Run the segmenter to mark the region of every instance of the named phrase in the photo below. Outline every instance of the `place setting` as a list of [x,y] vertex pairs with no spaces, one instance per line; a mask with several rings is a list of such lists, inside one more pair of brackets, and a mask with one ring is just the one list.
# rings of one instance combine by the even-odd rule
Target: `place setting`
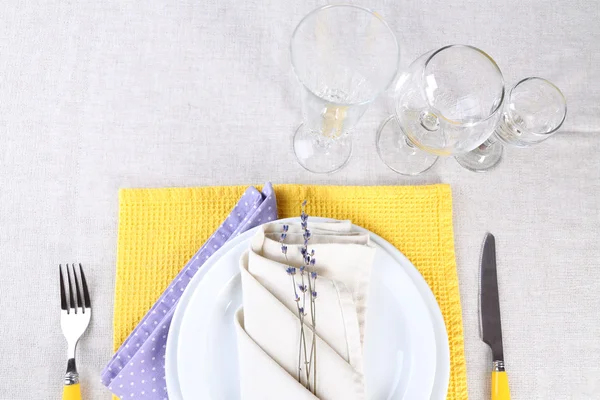
[[[115,352],[101,372],[101,383],[118,399],[219,400],[419,400],[466,399],[468,395],[463,323],[463,310],[455,255],[451,188],[446,184],[419,186],[335,186],[266,183],[262,185],[216,186],[188,188],[120,189],[113,332]],[[560,129],[566,117],[566,97],[550,80],[533,76],[507,86],[500,67],[487,52],[468,44],[451,44],[427,51],[401,68],[400,45],[393,31],[379,13],[356,5],[328,5],[312,11],[299,22],[291,37],[290,60],[301,91],[303,120],[289,135],[298,164],[311,173],[330,174],[346,166],[352,155],[352,138],[358,122],[376,98],[384,98],[388,115],[373,135],[373,149],[387,167],[401,175],[414,176],[434,170],[438,157],[451,156],[469,171],[486,172],[500,164],[505,146],[530,147],[546,140]],[[479,307],[481,340],[491,348],[489,397],[498,400],[510,399],[502,338],[500,302],[495,236],[491,232],[481,238]],[[91,301],[81,263],[60,265],[61,326],[69,347],[63,400],[82,399],[75,350],[91,319]]]
[[[118,259],[115,334],[123,333],[125,326],[135,325],[103,372],[103,383],[120,398],[168,395],[169,399],[213,398],[217,399],[274,398],[353,398],[362,399],[447,398],[450,379],[463,382],[459,394],[466,391],[459,291],[452,245],[451,194],[448,185],[413,187],[336,187],[301,185],[266,185],[261,188],[221,187],[186,189],[123,189],[120,196],[119,248],[131,249]],[[155,303],[136,324],[136,315],[143,314],[139,293],[149,291],[162,277],[148,277],[133,273],[132,266],[141,262],[173,263],[166,248],[180,245],[192,249],[185,239],[198,222],[218,221],[216,214],[224,218],[166,288]],[[152,228],[156,224],[172,227],[162,234],[172,237],[170,243],[161,243]],[[402,245],[408,254],[420,260],[419,270],[397,246]],[[213,203],[214,195],[231,206],[229,210]],[[196,210],[183,217],[178,213],[192,204]],[[435,294],[430,285],[434,282],[438,288]],[[340,219],[343,214],[356,220]],[[323,217],[308,215],[318,211]],[[444,234],[444,241],[435,240]],[[172,264],[172,273],[179,269]]]

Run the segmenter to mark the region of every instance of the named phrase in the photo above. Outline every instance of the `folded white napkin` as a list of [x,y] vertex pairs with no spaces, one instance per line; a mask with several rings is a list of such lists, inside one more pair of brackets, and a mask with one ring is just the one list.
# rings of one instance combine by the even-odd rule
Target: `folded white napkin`
[[[284,226],[278,223],[264,225],[252,240],[251,248],[240,260],[243,292],[243,306],[236,314],[242,396],[244,400],[318,399],[325,400],[364,400],[363,351],[366,298],[375,249],[369,243],[369,235],[352,231],[352,224],[348,221],[314,223],[308,222],[312,234],[308,247],[315,252],[316,265],[309,270],[317,272],[316,289],[318,293],[315,310],[316,328],[316,397],[305,388],[306,377],[303,371],[298,382],[298,359],[300,340],[300,322],[291,278],[286,272],[288,266],[300,267],[304,262],[300,251],[303,246],[302,230],[299,223],[290,225],[285,242],[288,248],[286,257],[281,251],[279,239]],[[312,343],[313,335],[310,325],[312,318],[310,307],[306,305],[305,330],[307,347]],[[302,281],[298,272],[295,276],[297,285]]]

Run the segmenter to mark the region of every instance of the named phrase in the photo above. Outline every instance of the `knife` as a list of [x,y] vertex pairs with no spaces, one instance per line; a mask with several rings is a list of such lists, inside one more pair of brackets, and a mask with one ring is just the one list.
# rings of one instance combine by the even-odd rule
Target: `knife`
[[485,238],[481,260],[480,281],[480,297],[479,302],[480,310],[480,332],[482,341],[490,347],[492,354],[493,366],[492,373],[491,396],[492,400],[510,400],[510,394],[507,374],[505,370],[502,338],[501,321],[497,277],[496,260],[495,239],[493,235],[488,233]]

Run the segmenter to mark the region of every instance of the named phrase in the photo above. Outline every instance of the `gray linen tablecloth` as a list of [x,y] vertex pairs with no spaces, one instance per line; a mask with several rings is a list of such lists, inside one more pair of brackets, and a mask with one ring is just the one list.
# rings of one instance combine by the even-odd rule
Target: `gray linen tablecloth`
[[383,165],[376,154],[374,138],[377,125],[386,116],[380,101],[373,106],[358,124],[352,161],[338,174],[322,176],[309,174],[294,161],[290,136],[301,118],[298,87],[291,73],[288,46],[291,32],[304,14],[326,2],[281,0],[83,1],[6,1],[0,4],[0,352],[0,399],[60,399],[66,349],[59,323],[57,263],[79,261],[85,264],[94,302],[94,318],[79,350],[84,399],[108,399],[108,392],[99,382],[99,373],[112,354],[112,315],[117,217],[117,190],[122,187],[149,187],[248,184],[266,182],[352,185],[449,183],[453,186],[456,250],[463,309],[470,399],[488,399],[490,359],[487,347],[479,341],[477,307],[479,252],[484,233],[491,230],[497,238],[506,359],[514,399],[600,399],[600,8],[595,0],[562,0],[367,1],[359,3],[379,11],[391,25],[402,44],[403,66],[425,51],[451,43],[468,43],[486,50],[498,61],[508,83],[536,74],[554,81],[568,97],[569,113],[562,132],[535,148],[526,150],[509,149],[500,167],[484,175],[467,172],[452,159],[441,160],[431,172],[415,178],[400,177]]

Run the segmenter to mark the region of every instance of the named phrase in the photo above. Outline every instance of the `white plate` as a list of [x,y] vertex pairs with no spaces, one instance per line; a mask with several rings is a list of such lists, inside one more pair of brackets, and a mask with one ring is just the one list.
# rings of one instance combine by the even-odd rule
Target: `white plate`
[[[370,233],[372,241],[378,248],[375,256],[368,308],[365,342],[365,370],[368,399],[446,399],[449,375],[449,354],[447,334],[439,308],[428,286],[413,265],[393,246],[378,236]],[[232,316],[241,303],[241,287],[238,268],[240,255],[249,247],[249,240],[257,230],[253,229],[227,243],[207,261],[190,283],[179,303],[172,322],[167,342],[166,363],[166,378],[170,400],[191,400],[200,398],[208,400],[239,400],[237,348]],[[356,230],[365,230],[355,226]]]

